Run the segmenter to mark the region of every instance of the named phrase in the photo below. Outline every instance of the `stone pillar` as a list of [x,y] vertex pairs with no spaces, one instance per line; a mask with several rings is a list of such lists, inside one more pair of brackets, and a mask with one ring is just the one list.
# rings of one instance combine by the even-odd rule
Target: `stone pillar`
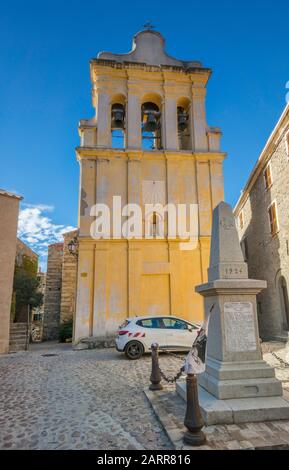
[[220,150],[220,141],[222,133],[220,129],[216,127],[209,127],[207,131],[208,143],[209,151],[212,152],[219,152]]
[[109,316],[109,301],[107,293],[108,293],[108,285],[109,277],[108,279],[109,259],[109,242],[104,241],[100,241],[96,244],[94,256],[95,261],[94,282],[94,297],[93,320],[93,336],[99,337],[106,337],[106,321]]
[[215,158],[210,160],[210,177],[211,183],[212,205],[212,209],[214,209],[220,202],[224,200],[224,193],[223,172],[222,163],[223,159],[215,159]]
[[141,106],[138,88],[132,84],[128,83],[128,90],[127,113],[127,143],[128,149],[141,149],[142,145],[141,140]]
[[97,114],[96,119],[97,117],[97,147],[102,148],[111,148],[111,117],[110,100],[110,96],[109,92],[105,89],[97,89]]
[[0,222],[1,226],[0,233],[0,308],[0,353],[9,353],[9,347],[10,315],[13,284],[14,269],[15,265],[17,224],[18,220],[19,203],[22,198],[13,194],[0,190]]
[[44,301],[43,337],[44,340],[53,340],[58,339],[60,319],[61,301],[62,270],[63,254],[63,243],[56,243],[48,246],[48,257],[46,283]]
[[163,137],[163,145],[168,151],[173,150],[171,151],[178,150],[178,144],[177,121],[177,102],[175,94],[170,93],[165,86],[164,112],[162,119],[164,119],[164,127],[165,133]]
[[74,343],[81,339],[92,335],[93,311],[94,289],[94,243],[79,240],[78,257],[77,293],[76,308],[74,331]]
[[141,243],[134,240],[129,240],[128,243],[128,316],[131,317],[139,315],[139,311],[141,303],[141,292],[142,270],[142,250],[140,245]]
[[198,192],[199,218],[199,226],[200,236],[210,236],[211,232],[212,207],[211,194],[210,170],[209,166],[209,162],[207,159],[197,156],[196,159],[197,188]]
[[90,236],[90,230],[94,217],[90,216],[91,207],[96,203],[96,193],[95,189],[96,185],[96,159],[82,158],[80,160],[80,180],[81,184],[79,196],[79,217],[78,224],[81,236]]
[[[138,315],[138,311],[140,306],[141,292],[142,255],[142,251],[140,243],[135,240],[128,240],[127,245],[127,258],[128,280],[128,312],[129,316],[133,316]],[[128,156],[128,204],[137,204],[141,207],[141,161],[139,157],[139,153],[130,153]]]
[[207,126],[206,121],[205,103],[206,89],[201,87],[192,87],[192,114],[193,118],[194,146],[194,152],[207,152],[208,150]]

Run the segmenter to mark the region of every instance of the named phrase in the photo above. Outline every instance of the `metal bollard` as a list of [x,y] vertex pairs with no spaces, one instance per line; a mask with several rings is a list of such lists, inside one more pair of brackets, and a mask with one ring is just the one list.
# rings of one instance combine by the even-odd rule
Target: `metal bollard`
[[163,388],[161,384],[161,377],[158,360],[158,344],[154,342],[151,346],[151,347],[152,369],[150,379],[151,383],[149,387],[150,390],[160,390]]
[[198,386],[197,379],[196,375],[192,374],[188,374],[186,380],[187,399],[186,412],[184,424],[188,430],[184,433],[183,442],[192,446],[200,446],[206,442],[206,438],[204,434],[201,430],[204,425],[204,421],[200,410],[198,398]]

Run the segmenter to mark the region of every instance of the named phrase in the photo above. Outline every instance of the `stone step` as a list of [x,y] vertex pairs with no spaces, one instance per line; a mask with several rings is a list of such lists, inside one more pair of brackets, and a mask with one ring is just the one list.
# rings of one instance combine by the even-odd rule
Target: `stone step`
[[[263,396],[250,398],[218,399],[199,385],[198,388],[199,402],[202,415],[205,421],[206,425],[221,424],[232,424],[250,422],[261,422],[279,420],[289,420],[289,392],[283,390],[283,396]],[[176,393],[186,402],[186,380],[179,380],[176,384]]]
[[10,326],[10,330],[26,330],[27,328],[27,324],[25,323],[11,323]]
[[16,333],[10,334],[10,340],[19,340],[17,339],[22,340],[23,338],[23,340],[27,337],[27,333],[25,332],[26,333],[22,332],[24,333]]
[[22,338],[24,339],[10,339],[10,340],[9,344],[12,345],[16,345],[14,344],[19,345],[17,344],[21,345],[24,344],[25,346],[26,342],[26,338]]
[[9,352],[13,352],[24,351],[26,350],[26,345],[22,346],[24,345],[13,345],[15,346],[10,346],[9,348]]
[[191,447],[183,442],[183,438],[184,434],[187,430],[183,423],[186,411],[186,404],[179,395],[176,395],[175,390],[165,386],[164,390],[152,391],[147,388],[144,391],[155,413],[167,434],[171,442],[174,449],[184,451],[188,450],[192,451],[197,450],[235,450],[252,449],[269,450],[274,449],[279,450],[284,449],[289,450],[289,421],[285,419],[278,421],[271,421],[266,418],[265,422],[256,422],[252,423],[250,418],[245,424],[220,424],[208,425],[202,429],[206,437],[206,441],[203,445]]

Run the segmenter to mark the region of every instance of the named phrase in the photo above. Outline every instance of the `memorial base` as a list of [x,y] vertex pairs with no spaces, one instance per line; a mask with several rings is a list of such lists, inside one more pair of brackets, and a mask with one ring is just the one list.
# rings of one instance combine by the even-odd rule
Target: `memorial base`
[[[289,392],[284,391],[283,396],[248,398],[226,399],[221,400],[206,391],[203,387],[199,386],[198,390],[200,407],[202,415],[205,421],[206,426],[217,424],[233,424],[251,422],[258,422],[280,420],[289,420]],[[177,382],[176,387],[177,392],[186,402],[186,382],[182,380]]]
[[273,368],[263,360],[226,362],[218,361],[208,357],[206,365],[206,371],[198,376],[198,382],[203,388],[214,396],[219,399],[252,398],[278,396],[282,396],[282,385],[280,381],[275,378],[275,372]]

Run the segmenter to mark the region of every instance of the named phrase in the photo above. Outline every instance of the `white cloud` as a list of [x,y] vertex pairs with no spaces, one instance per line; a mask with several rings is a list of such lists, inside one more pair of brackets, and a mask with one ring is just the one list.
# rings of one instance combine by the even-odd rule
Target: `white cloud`
[[52,219],[44,214],[47,212],[51,213],[54,209],[54,206],[42,205],[44,204],[34,205],[25,203],[23,206],[24,208],[20,210],[18,224],[18,237],[22,239],[26,243],[40,256],[40,263],[41,269],[45,270],[46,268],[47,246],[56,242],[62,242],[63,240],[62,234],[75,229],[75,227],[62,225],[53,223]]
[[22,203],[23,208],[24,207],[31,208],[37,208],[42,211],[51,212],[53,212],[55,208],[54,207],[53,205],[37,204],[38,205],[26,203]]

